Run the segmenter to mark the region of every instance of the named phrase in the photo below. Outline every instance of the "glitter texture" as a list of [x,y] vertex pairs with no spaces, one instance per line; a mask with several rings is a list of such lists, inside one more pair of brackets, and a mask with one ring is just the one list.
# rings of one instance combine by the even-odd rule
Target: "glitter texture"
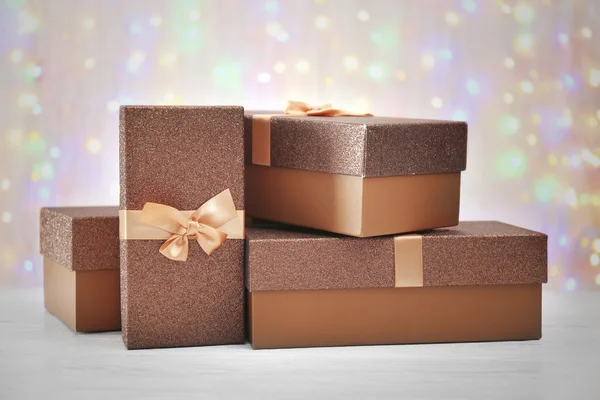
[[[242,343],[244,339],[243,298],[243,282],[244,240],[228,240],[209,257],[197,246],[191,246],[187,262],[177,262],[168,259],[159,253],[161,240],[121,240],[121,302],[123,339],[128,349]],[[243,209],[243,171],[244,167],[243,146],[243,109],[239,107],[178,107],[126,106],[121,108],[120,141],[121,209],[140,210],[146,202],[156,202],[172,206],[182,210],[194,210],[207,200],[227,188],[231,190],[237,209]]]
[[[395,287],[394,250],[393,236],[370,238],[353,238],[307,230],[271,225],[271,227],[254,227],[247,230],[246,288],[250,291],[275,290],[343,289],[358,288]],[[507,284],[538,284],[547,282],[547,235],[497,222],[483,222],[462,222],[456,227],[422,233],[423,286]]]
[[[271,120],[271,166],[320,172],[371,177],[459,172],[466,168],[467,124],[463,122],[375,117],[289,117],[273,116]],[[251,129],[251,123],[245,122],[245,129]],[[247,113],[246,120],[252,117]],[[246,133],[247,139],[252,134]]]
[[119,232],[118,207],[84,207],[42,208],[40,215],[40,250],[42,254],[70,270],[88,270],[119,269],[119,245],[118,236]]

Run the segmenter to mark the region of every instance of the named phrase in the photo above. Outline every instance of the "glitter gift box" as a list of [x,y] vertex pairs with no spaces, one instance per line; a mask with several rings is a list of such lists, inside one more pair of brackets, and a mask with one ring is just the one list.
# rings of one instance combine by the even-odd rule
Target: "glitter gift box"
[[[120,109],[120,218],[122,327],[124,344],[130,349],[244,343],[244,235],[244,178],[243,107],[125,106]],[[217,212],[224,197],[234,217],[226,223],[210,213]],[[215,249],[215,243],[225,238],[220,232],[229,234],[221,246]]]
[[461,222],[458,226],[423,233],[372,238],[355,238],[311,231],[252,227],[247,230],[247,252],[246,277],[249,339],[254,349],[296,347],[512,340],[540,339],[541,335],[541,284],[547,281],[547,235],[497,222]]
[[267,115],[255,113],[245,115],[246,153],[246,209],[248,216],[278,222],[360,237],[368,237],[452,226],[459,222],[460,174],[466,167],[467,124],[463,122],[356,116],[317,117],[313,116]]
[[118,231],[118,207],[70,207],[68,208],[42,208],[40,215],[40,246],[44,264],[44,303],[47,310],[76,332],[92,332],[120,330],[119,252]]

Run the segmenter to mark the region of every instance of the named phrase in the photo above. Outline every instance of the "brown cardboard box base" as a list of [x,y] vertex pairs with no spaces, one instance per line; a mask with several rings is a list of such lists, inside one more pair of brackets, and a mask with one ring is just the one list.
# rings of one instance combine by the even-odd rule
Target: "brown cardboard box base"
[[253,165],[246,165],[246,187],[253,189],[246,192],[246,214],[251,217],[359,237],[367,237],[418,231],[457,225],[459,217],[460,191],[460,172],[454,173],[377,177],[365,177]]
[[330,346],[488,341],[541,339],[541,284],[514,285],[447,286],[443,287],[353,289],[335,290],[267,291],[248,292],[248,317],[249,339],[254,349]]
[[47,310],[76,332],[117,331],[121,329],[120,312],[119,269],[72,271],[44,256],[44,302]]

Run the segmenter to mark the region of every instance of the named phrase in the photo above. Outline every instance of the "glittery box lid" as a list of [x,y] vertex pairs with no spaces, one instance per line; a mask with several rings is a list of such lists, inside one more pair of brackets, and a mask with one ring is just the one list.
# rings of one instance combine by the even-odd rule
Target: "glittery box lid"
[[[326,117],[272,116],[271,121],[271,166],[320,172],[370,177],[443,173],[450,173],[462,171],[466,169],[467,127],[466,122],[380,117]],[[252,115],[262,114],[266,112],[247,112],[245,116],[246,148],[246,161],[251,163]]]
[[[248,227],[246,233],[246,286],[249,291],[370,288],[395,286],[394,236],[363,238],[357,238],[301,229],[271,225],[271,227]],[[530,284],[547,282],[547,235],[495,221],[474,222],[462,222],[456,227],[422,232],[422,247],[423,286],[475,285],[498,284]]]
[[122,106],[120,110],[120,207],[124,210],[141,210],[146,202],[155,202],[168,205],[181,210],[193,210],[212,197],[226,189],[230,189],[237,209],[244,209],[243,180],[244,162],[243,107],[233,106]]
[[88,270],[119,269],[119,230],[118,207],[74,207],[42,208],[40,215],[40,250],[43,255],[71,270]]

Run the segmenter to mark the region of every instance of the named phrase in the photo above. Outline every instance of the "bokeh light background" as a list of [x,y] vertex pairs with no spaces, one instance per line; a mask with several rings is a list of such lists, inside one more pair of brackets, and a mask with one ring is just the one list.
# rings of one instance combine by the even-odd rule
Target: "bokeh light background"
[[282,109],[290,98],[316,103],[333,102],[335,106],[382,115],[468,120],[469,124],[468,170],[463,175],[462,219],[498,219],[548,233],[550,287],[567,291],[600,287],[600,7],[597,1],[427,0],[423,1],[353,0],[230,0],[178,1],[58,0],[50,1],[0,0],[0,283],[5,286],[40,286],[42,282],[41,259],[38,253],[39,208],[46,205],[118,205],[118,109],[121,104],[240,104],[252,109]]

